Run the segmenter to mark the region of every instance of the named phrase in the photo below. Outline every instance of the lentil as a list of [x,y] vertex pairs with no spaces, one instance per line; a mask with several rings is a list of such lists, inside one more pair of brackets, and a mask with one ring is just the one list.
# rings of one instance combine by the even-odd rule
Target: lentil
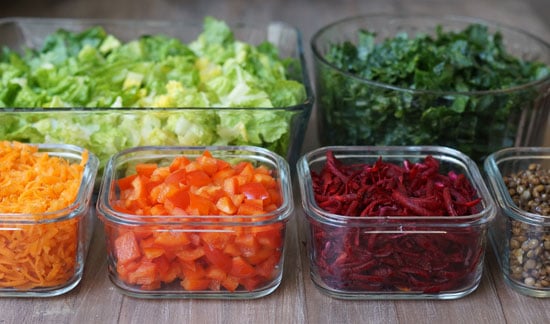
[[[511,224],[509,246],[510,250],[509,257],[509,266],[511,278],[528,286],[540,288],[550,287],[550,226],[533,225],[512,219]],[[503,177],[509,193],[515,204],[522,210],[544,216],[550,216],[550,169],[545,169],[539,164],[532,163],[524,170]]]

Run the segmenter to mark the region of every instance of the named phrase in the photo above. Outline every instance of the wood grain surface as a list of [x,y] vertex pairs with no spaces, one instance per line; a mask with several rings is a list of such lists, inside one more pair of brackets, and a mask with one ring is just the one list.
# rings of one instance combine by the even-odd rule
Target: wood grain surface
[[[252,323],[461,323],[550,323],[550,299],[531,298],[517,293],[506,286],[502,279],[494,257],[489,247],[482,282],[478,289],[464,298],[447,301],[387,301],[345,301],[332,298],[320,293],[310,280],[300,203],[296,203],[297,211],[290,222],[287,235],[284,274],[281,286],[271,295],[255,300],[161,300],[137,299],[123,295],[112,285],[107,276],[104,232],[97,222],[82,282],[72,291],[62,296],[50,298],[0,298],[0,323]],[[328,23],[344,17],[365,13],[429,13],[435,15],[451,14],[473,16],[501,22],[524,29],[550,42],[550,3],[546,0],[393,0],[372,1],[348,0],[291,1],[287,0],[226,1],[128,0],[47,0],[39,1],[22,0],[18,1],[2,1],[0,17],[130,18],[135,19],[187,20],[199,23],[206,14],[229,21],[262,22],[276,20],[285,21],[295,26],[302,32],[308,65],[312,65],[309,41],[314,32]],[[315,123],[316,115],[313,111],[302,151],[306,152],[318,146]],[[295,185],[295,198],[299,199]]]

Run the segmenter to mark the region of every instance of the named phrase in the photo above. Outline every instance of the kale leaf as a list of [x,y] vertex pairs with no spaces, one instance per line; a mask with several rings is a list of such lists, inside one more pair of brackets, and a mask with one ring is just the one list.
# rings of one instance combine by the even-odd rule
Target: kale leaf
[[[341,71],[317,62],[317,92],[319,99],[321,141],[323,145],[444,145],[458,149],[478,162],[490,152],[514,144],[520,113],[532,103],[538,92],[537,87],[527,87],[510,91],[483,93],[483,91],[508,89],[547,77],[550,73],[549,67],[541,62],[525,61],[507,53],[501,32],[491,33],[486,25],[472,24],[460,31],[444,31],[440,25],[435,30],[434,35],[418,34],[412,37],[403,32],[376,44],[376,33],[366,30],[358,30],[356,42],[347,41],[331,44],[326,54],[326,60]],[[399,87],[399,91],[392,87],[376,86],[372,82]],[[477,94],[465,94],[473,91]]]

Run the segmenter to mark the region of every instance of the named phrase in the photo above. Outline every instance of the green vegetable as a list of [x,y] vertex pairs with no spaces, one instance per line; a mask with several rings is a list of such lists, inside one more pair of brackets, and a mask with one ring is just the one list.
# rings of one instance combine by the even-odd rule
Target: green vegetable
[[[485,25],[473,24],[463,30],[453,32],[437,27],[434,36],[419,34],[411,37],[403,32],[376,44],[376,34],[367,30],[358,31],[357,43],[345,42],[331,44],[325,59],[338,68],[360,78],[352,78],[325,65],[318,64],[318,91],[321,121],[320,127],[323,144],[375,145],[443,145],[456,148],[478,161],[491,152],[501,147],[513,145],[517,131],[519,117],[523,108],[532,103],[537,94],[536,86],[514,91],[471,95],[465,92],[508,89],[550,76],[550,68],[539,62],[526,62],[507,53],[500,32],[491,34]],[[397,90],[364,82],[364,79],[402,89]]]
[[[22,53],[5,47],[0,54],[0,107],[44,108],[34,113],[6,108],[0,116],[0,138],[25,142],[52,142],[71,143],[88,148],[99,156],[103,165],[110,156],[122,149],[140,145],[236,145],[245,144],[267,147],[285,156],[290,145],[291,129],[300,110],[277,109],[304,104],[306,97],[304,85],[289,75],[294,59],[280,59],[277,47],[267,41],[257,46],[235,39],[233,32],[225,22],[206,16],[202,32],[194,41],[187,43],[162,35],[146,35],[124,43],[98,26],[77,33],[65,30],[60,30],[48,36],[40,49],[27,49]],[[62,108],[67,107],[83,108],[76,112]]]

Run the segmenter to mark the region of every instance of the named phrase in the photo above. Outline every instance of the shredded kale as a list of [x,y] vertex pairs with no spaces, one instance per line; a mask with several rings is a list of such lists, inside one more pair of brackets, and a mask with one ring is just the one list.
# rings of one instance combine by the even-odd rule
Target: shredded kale
[[[503,147],[513,145],[522,109],[532,103],[537,94],[537,88],[531,87],[516,91],[470,95],[465,92],[509,89],[550,76],[550,68],[543,63],[523,60],[507,52],[501,32],[491,33],[486,25],[473,24],[460,31],[444,31],[441,26],[436,27],[435,35],[418,34],[413,37],[403,32],[376,44],[376,33],[366,30],[359,30],[356,44],[349,41],[331,44],[325,59],[341,70],[359,78],[355,78],[321,65],[317,82],[321,120],[320,131],[323,144],[373,145],[443,145],[456,148],[478,161],[490,152]],[[396,91],[385,87],[376,87],[365,83],[362,79],[411,90],[428,90],[429,92]],[[434,91],[447,92],[443,96]]]

